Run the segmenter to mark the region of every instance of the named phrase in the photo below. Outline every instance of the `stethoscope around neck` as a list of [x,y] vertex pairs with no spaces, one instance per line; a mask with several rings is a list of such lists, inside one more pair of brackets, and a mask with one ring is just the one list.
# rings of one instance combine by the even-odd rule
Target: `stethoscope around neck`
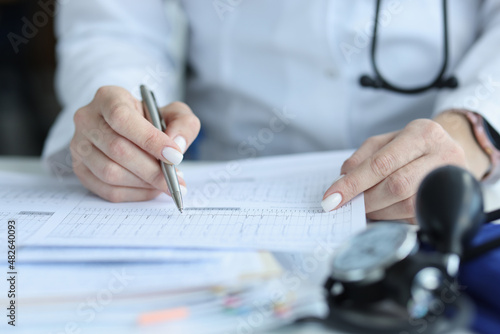
[[426,85],[412,88],[404,88],[388,82],[380,72],[376,63],[377,38],[378,24],[381,0],[377,0],[376,5],[376,12],[372,38],[371,51],[371,61],[372,67],[375,73],[375,77],[371,77],[365,74],[360,77],[360,85],[364,87],[370,87],[378,89],[384,89],[395,92],[405,94],[418,94],[434,88],[440,89],[443,88],[458,88],[458,80],[454,75],[447,78],[444,77],[448,63],[448,31],[447,8],[447,0],[442,0],[443,24],[443,61],[440,72],[432,82]]

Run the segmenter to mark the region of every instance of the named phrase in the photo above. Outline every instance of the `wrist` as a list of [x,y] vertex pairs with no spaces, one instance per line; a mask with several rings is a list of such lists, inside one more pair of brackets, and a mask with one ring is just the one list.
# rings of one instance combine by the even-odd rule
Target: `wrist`
[[482,180],[491,168],[491,161],[488,155],[479,144],[477,140],[471,124],[464,111],[449,110],[438,115],[434,120],[444,128],[448,133],[463,149],[465,153],[468,169],[477,179]]

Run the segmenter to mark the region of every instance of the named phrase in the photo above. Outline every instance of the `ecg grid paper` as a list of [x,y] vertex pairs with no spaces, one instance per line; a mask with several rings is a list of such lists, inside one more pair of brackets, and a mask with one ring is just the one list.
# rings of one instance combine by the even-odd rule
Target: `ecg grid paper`
[[[21,243],[31,236],[43,226],[52,216],[54,212],[21,211],[20,212],[12,211],[0,211],[0,220],[3,224],[0,224],[0,234],[7,236],[7,221],[12,219],[16,221],[16,241]],[[5,236],[4,241],[8,240]]]
[[138,242],[151,245],[170,246],[212,246],[253,248],[257,245],[266,249],[287,249],[291,242],[296,248],[310,248],[320,241],[330,244],[341,242],[343,237],[352,233],[351,216],[351,203],[331,214],[323,213],[319,210],[277,209],[259,209],[225,208],[203,209],[186,209],[182,216],[173,209],[168,210],[160,209],[108,209],[78,208],[74,210],[50,233],[49,237],[72,240],[73,245],[91,239],[95,241],[99,239],[108,244],[122,244],[121,240],[128,245]]
[[72,179],[64,182],[50,177],[36,177],[32,176],[20,177],[16,175],[12,177],[8,174],[0,173],[0,210],[5,209],[13,211],[17,210],[24,211],[51,211],[67,207],[73,207],[89,192]]
[[[16,219],[17,246],[23,246],[28,243],[30,238],[38,233],[38,231],[51,224],[59,222],[77,205],[87,192],[82,186],[77,184],[74,180],[68,180],[65,182],[61,182],[54,178],[11,173],[0,172],[0,217],[4,223],[9,219]],[[7,224],[0,224],[0,233],[6,233],[6,228]]]
[[[216,197],[205,196],[202,191],[194,191],[194,196],[186,198],[186,207],[206,203],[203,199],[209,197],[209,205],[227,205],[228,203],[237,207],[243,206],[250,206],[265,207],[274,206],[282,208],[295,208],[300,207],[312,209],[316,208],[321,209],[320,203],[326,185],[336,178],[335,173],[325,173],[320,175],[307,175],[299,177],[294,176],[290,177],[282,176],[268,177],[268,176],[257,179],[241,177],[232,179],[231,182],[222,187]],[[203,188],[203,181],[198,184],[194,184],[199,188]]]
[[[322,211],[320,204],[324,192],[339,173],[338,161],[333,167],[331,159],[323,163],[314,164],[314,173],[310,172],[308,166],[290,168],[278,162],[276,168],[259,172],[258,168],[246,168],[225,183],[211,196],[206,196],[206,185],[213,183],[208,171],[196,171],[189,186],[194,189],[185,199],[184,213],[180,214],[170,200],[162,205],[161,201],[129,203],[109,203],[89,195],[44,236],[40,236],[35,243],[43,245],[102,246],[122,246],[205,247],[280,250],[311,250],[320,243],[333,247],[365,227],[364,202],[362,195],[333,212],[327,213]],[[214,168],[224,168],[222,164]],[[188,172],[185,179],[190,180]],[[200,200],[199,196],[206,197]]]
[[[0,192],[0,202],[2,206],[16,205],[17,206],[24,205],[27,209],[31,205],[43,206],[44,205],[62,205],[72,198],[72,192],[64,191],[61,190],[67,190],[68,186],[59,186],[55,185],[48,188],[47,185],[2,185]],[[77,186],[72,186],[72,188],[82,188]]]

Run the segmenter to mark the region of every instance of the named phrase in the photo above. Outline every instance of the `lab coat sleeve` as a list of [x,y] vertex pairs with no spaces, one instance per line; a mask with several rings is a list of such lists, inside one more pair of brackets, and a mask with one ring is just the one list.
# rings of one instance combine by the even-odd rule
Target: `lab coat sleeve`
[[76,110],[88,104],[93,98],[98,88],[107,85],[117,85],[127,89],[140,99],[139,85],[143,83],[148,85],[155,93],[159,105],[164,105],[178,98],[180,93],[180,79],[184,69],[182,48],[180,41],[180,22],[175,20],[179,13],[168,13],[174,9],[171,1],[153,0],[138,1],[134,0],[66,0],[59,5],[55,23],[55,32],[58,40],[57,49],[58,67],[56,73],[56,92],[63,108],[51,130],[45,144],[42,160],[45,167],[58,175],[64,175],[72,172],[69,144],[74,132],[73,116]]
[[446,110],[456,108],[461,109],[465,109],[479,113],[493,125],[496,130],[500,132],[500,1],[496,0],[485,0],[480,7],[480,31],[477,39],[465,56],[458,65],[454,72],[458,79],[460,86],[456,89],[446,89],[441,92],[438,97],[434,113],[435,115]]

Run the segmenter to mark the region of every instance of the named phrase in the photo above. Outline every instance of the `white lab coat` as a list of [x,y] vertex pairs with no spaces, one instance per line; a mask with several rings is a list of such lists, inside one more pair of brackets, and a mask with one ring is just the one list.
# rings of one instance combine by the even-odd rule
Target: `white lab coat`
[[[199,157],[205,159],[228,159],[299,152],[355,148],[370,136],[400,129],[413,119],[427,117],[450,108],[466,108],[483,114],[496,128],[500,130],[500,0],[448,0],[450,59],[447,73],[457,75],[460,85],[458,89],[434,90],[412,96],[360,87],[358,80],[362,74],[373,74],[369,58],[375,0],[217,0],[211,1],[189,0],[180,1],[189,28],[184,49],[179,47],[180,17],[173,4],[158,0],[66,0],[59,7],[56,23],[58,66],[56,87],[63,109],[46,142],[43,159],[54,169],[70,163],[68,145],[74,130],[72,116],[77,109],[90,102],[99,86],[121,85],[138,96],[138,85],[145,83],[153,88],[161,106],[182,97],[201,120],[203,133],[199,146]],[[377,59],[379,68],[387,80],[398,85],[408,87],[425,84],[433,80],[441,67],[443,44],[441,0],[383,0]],[[186,64],[190,65],[184,86],[179,83]]]

